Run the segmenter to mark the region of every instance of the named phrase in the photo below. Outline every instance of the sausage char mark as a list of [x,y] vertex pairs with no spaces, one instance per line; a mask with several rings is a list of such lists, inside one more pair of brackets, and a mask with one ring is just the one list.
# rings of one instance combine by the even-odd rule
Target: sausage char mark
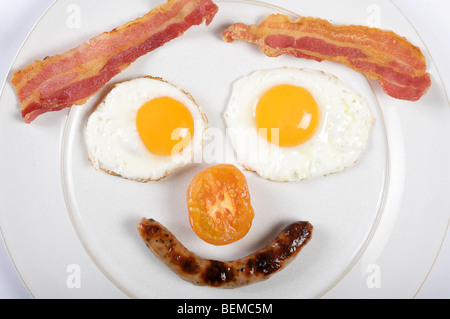
[[308,222],[295,222],[287,227],[266,247],[244,258],[227,262],[205,259],[190,251],[178,241],[174,235],[166,228],[155,220],[143,218],[138,226],[138,230],[147,247],[166,265],[183,279],[196,285],[223,288],[235,288],[255,283],[267,279],[287,266],[310,240],[312,236],[313,226]]

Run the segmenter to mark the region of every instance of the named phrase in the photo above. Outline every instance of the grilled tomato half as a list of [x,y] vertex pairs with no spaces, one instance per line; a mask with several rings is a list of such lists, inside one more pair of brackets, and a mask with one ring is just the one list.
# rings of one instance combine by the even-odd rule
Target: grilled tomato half
[[224,164],[211,167],[199,173],[192,181],[187,192],[187,199],[189,214],[190,225],[194,231],[201,239],[210,244],[218,246],[227,245],[242,239],[250,230],[254,216],[254,211],[251,205],[250,195],[247,181],[244,175],[235,165]]

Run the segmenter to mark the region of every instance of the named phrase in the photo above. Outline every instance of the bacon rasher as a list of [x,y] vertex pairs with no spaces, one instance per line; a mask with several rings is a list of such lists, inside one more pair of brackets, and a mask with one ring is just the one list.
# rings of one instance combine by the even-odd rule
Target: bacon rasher
[[378,80],[383,90],[389,95],[398,99],[413,101],[419,100],[427,91],[431,84],[431,79],[427,71],[426,59],[419,48],[414,46],[405,38],[399,36],[393,32],[362,26],[336,26],[325,20],[311,17],[303,17],[293,21],[287,16],[279,14],[269,16],[262,21],[259,26],[240,23],[232,24],[223,34],[224,41],[229,42],[236,40],[241,40],[257,44],[268,57],[275,57],[285,54],[289,54],[299,58],[304,58],[319,61],[327,60],[341,63],[365,75],[371,79]]
[[181,35],[192,26],[205,22],[208,26],[218,11],[218,7],[210,0],[168,0],[168,2],[155,8],[144,16],[98,36],[63,54],[45,58],[15,73],[12,82],[15,87],[21,105],[22,117],[26,123],[31,123],[38,115],[51,111],[57,111],[75,105],[83,105],[87,100],[101,89],[109,80],[126,68],[137,59]]

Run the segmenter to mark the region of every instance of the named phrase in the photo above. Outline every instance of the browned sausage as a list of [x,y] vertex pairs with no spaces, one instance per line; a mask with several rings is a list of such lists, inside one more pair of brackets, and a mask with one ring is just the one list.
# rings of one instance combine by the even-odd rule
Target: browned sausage
[[244,258],[233,261],[225,262],[201,258],[184,247],[169,230],[154,220],[143,218],[139,224],[138,229],[141,236],[150,250],[165,264],[182,278],[196,285],[223,288],[236,288],[268,279],[274,274],[282,269],[295,258],[301,249],[308,243],[312,236],[313,226],[307,222],[296,222],[285,228],[268,246],[257,252]]

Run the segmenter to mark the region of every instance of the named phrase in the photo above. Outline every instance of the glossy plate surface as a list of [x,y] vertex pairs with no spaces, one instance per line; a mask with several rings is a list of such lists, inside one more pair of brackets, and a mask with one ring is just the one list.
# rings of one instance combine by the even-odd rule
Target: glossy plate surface
[[[413,297],[424,280],[438,252],[447,228],[450,203],[445,191],[450,178],[446,164],[449,160],[449,105],[436,68],[419,36],[390,1],[343,1],[338,11],[334,1],[301,2],[289,1],[276,2],[278,6],[254,1],[217,1],[220,11],[211,25],[194,27],[182,37],[143,57],[114,79],[84,106],[40,117],[31,125],[24,125],[19,115],[17,98],[8,78],[0,100],[0,146],[9,153],[0,159],[0,163],[7,168],[1,185],[0,226],[13,261],[32,295],[37,298],[56,297],[215,298],[262,298],[369,297]],[[234,155],[227,138],[223,115],[234,81],[254,71],[285,66],[315,69],[334,74],[367,99],[376,121],[367,149],[356,165],[342,173],[299,183],[280,184],[267,181],[246,172],[256,214],[252,229],[243,240],[226,247],[213,247],[200,240],[190,228],[186,208],[186,189],[197,172],[214,163],[234,162]],[[190,93],[203,108],[208,116],[213,136],[205,145],[202,163],[190,166],[158,183],[141,184],[95,171],[88,161],[82,130],[96,105],[112,84],[147,75],[163,78]],[[227,44],[221,40],[221,33],[227,25],[238,21],[254,25],[268,14],[279,12],[293,16],[302,15],[322,17],[335,23],[372,25],[396,31],[421,48],[427,57],[433,85],[427,95],[416,103],[397,101],[383,94],[377,84],[343,66],[326,62],[319,63],[287,57],[267,58],[257,48],[242,42]],[[234,290],[220,290],[196,287],[180,279],[148,252],[135,227],[142,217],[154,218],[166,225],[189,249],[204,257],[225,260],[243,257],[266,245],[287,224],[296,220],[309,220],[315,227],[314,238],[289,267],[266,282]],[[135,1],[131,7],[122,1],[81,1],[75,5],[71,1],[58,0],[43,17],[25,43],[13,66],[13,72],[37,59],[63,52],[94,36],[142,15],[161,2],[155,1]],[[73,286],[74,274],[80,274],[80,285]]]

